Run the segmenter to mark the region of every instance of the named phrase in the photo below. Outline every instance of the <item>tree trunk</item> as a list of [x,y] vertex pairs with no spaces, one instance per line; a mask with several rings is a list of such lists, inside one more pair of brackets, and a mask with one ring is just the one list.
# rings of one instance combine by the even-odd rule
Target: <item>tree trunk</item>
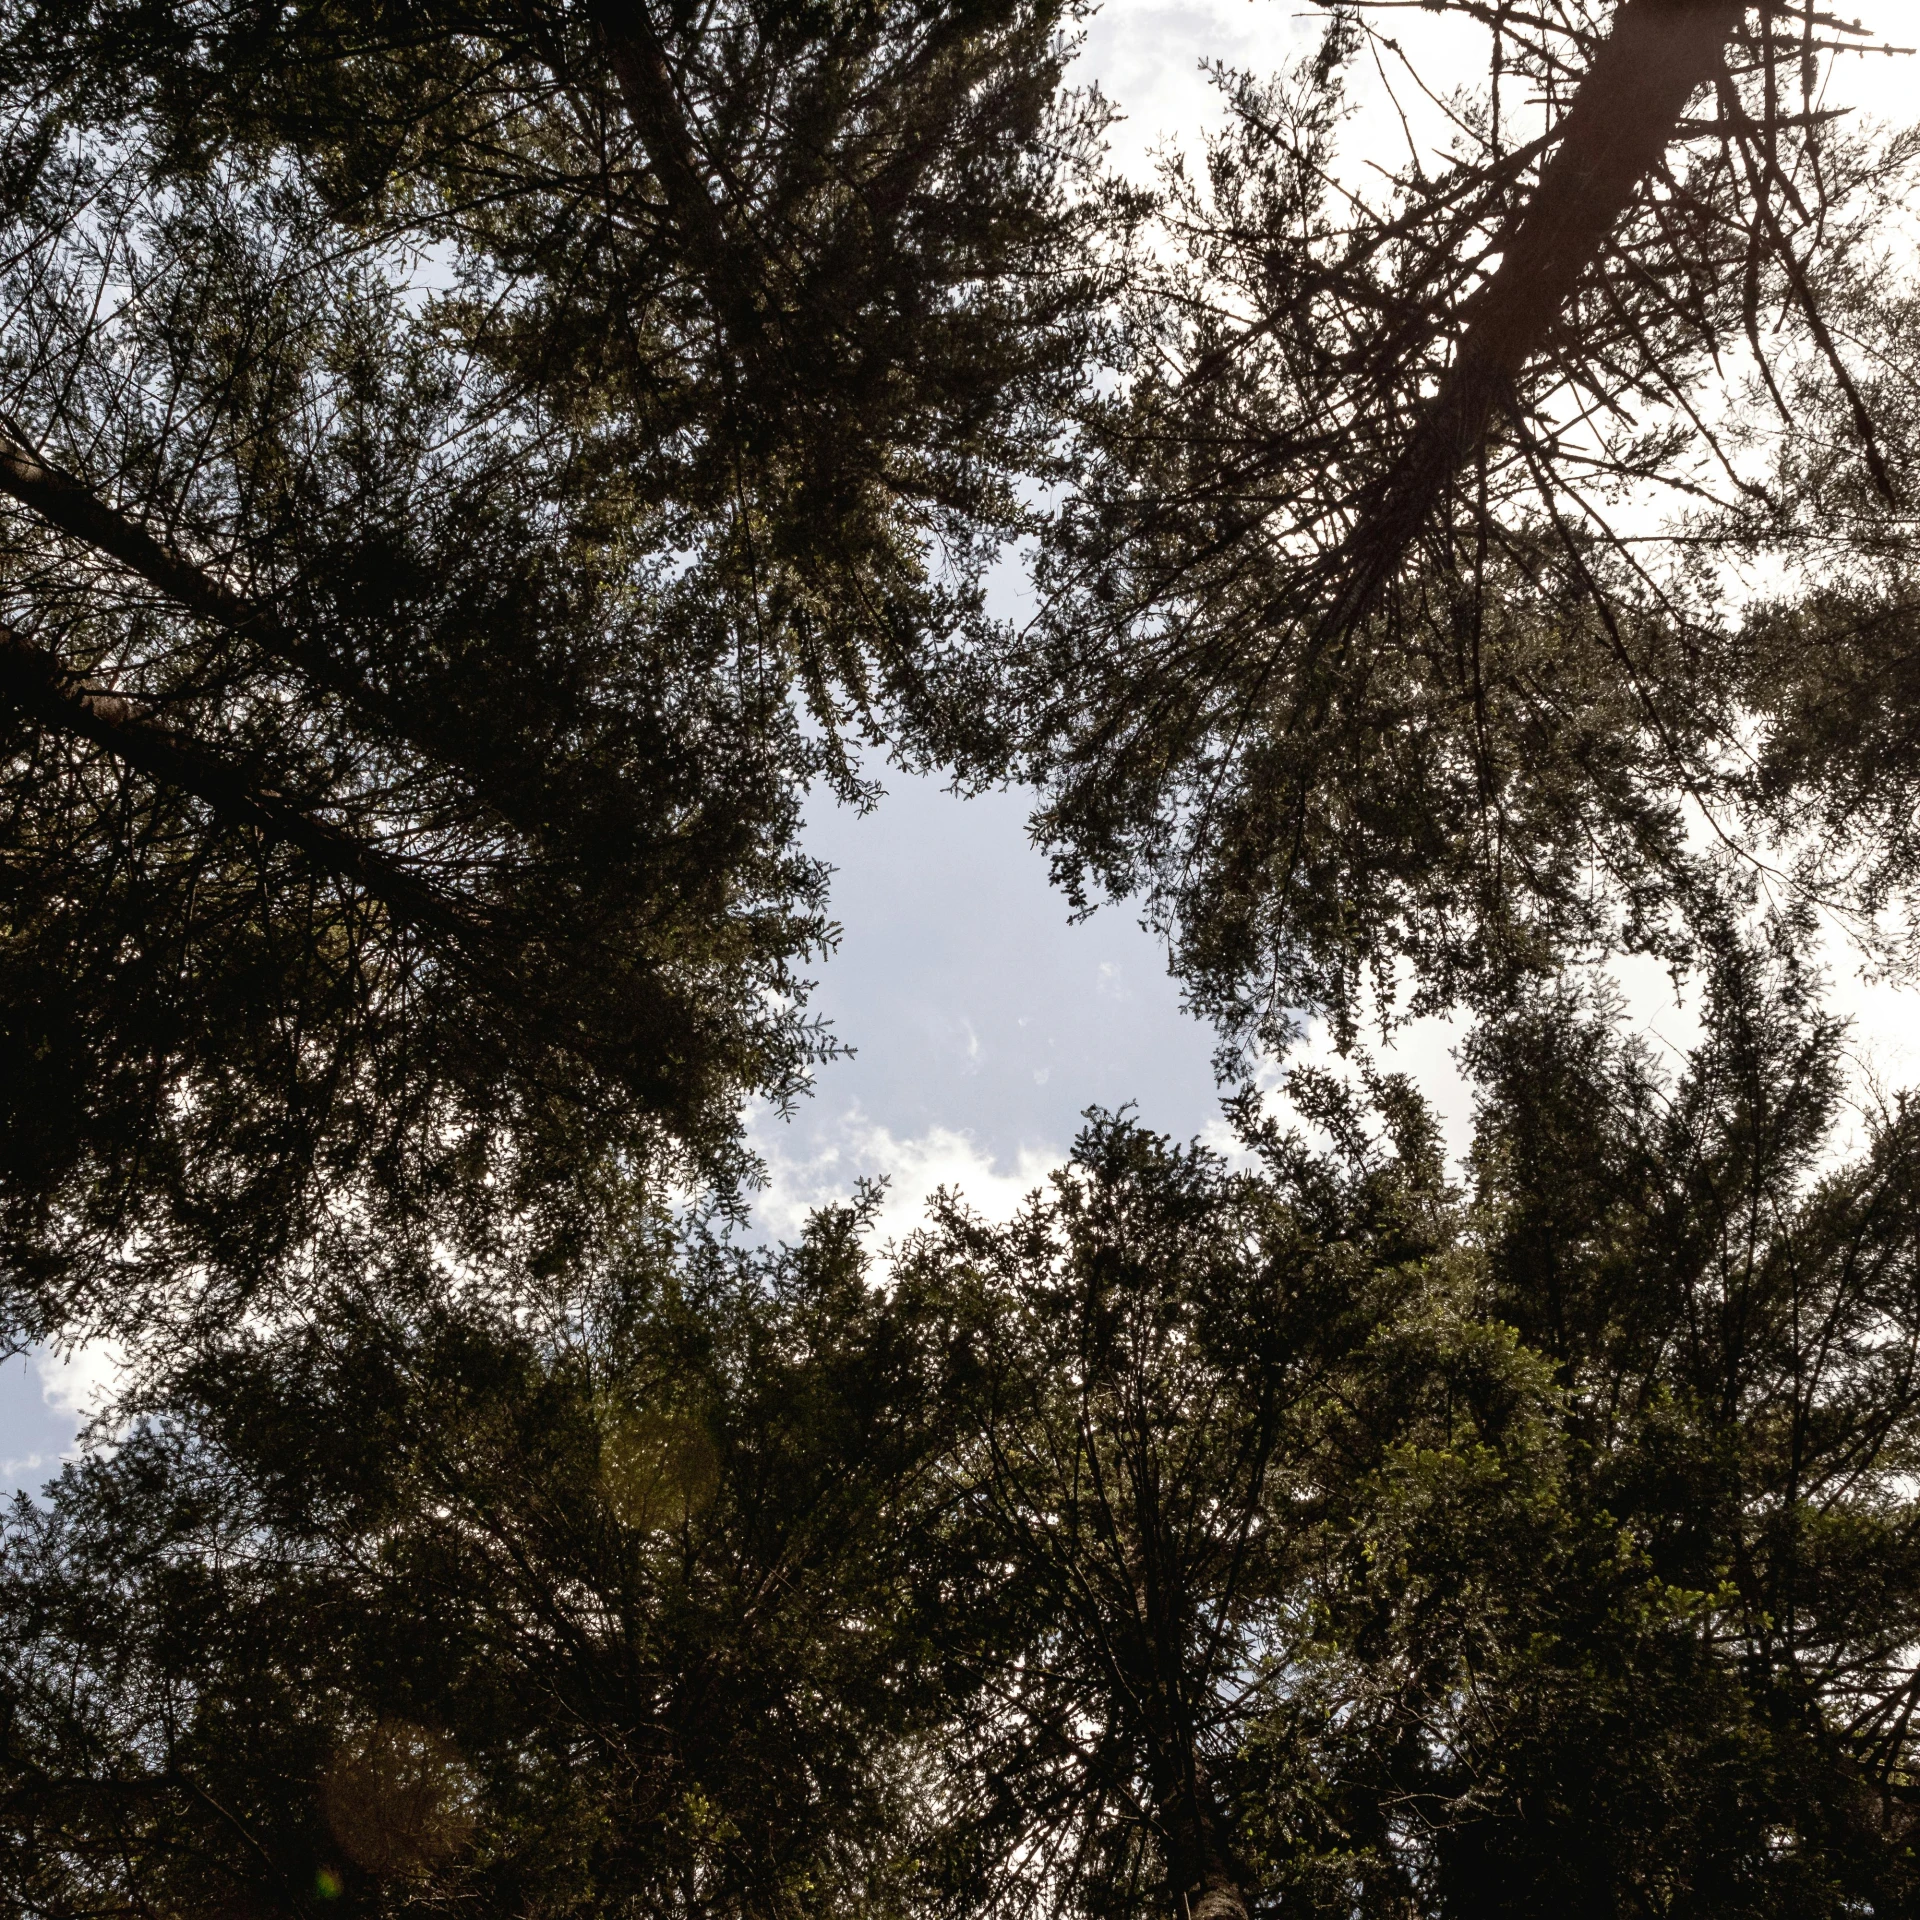
[[224,819],[296,847],[312,861],[387,907],[398,920],[468,947],[482,939],[482,930],[461,910],[375,848],[250,775],[221,756],[143,713],[135,702],[74,675],[52,652],[0,625],[0,695],[42,724],[85,740],[152,781],[195,796]]
[[427,735],[410,727],[393,699],[355,674],[323,647],[290,630],[270,608],[250,600],[154,536],[140,521],[108,504],[85,481],[0,432],[0,489],[48,524],[120,563],[183,609],[237,635],[263,653],[293,666],[315,685],[342,698],[419,744],[434,745]]
[[661,188],[668,215],[737,351],[755,357],[766,347],[766,325],[752,271],[742,259],[706,183],[698,149],[672,69],[645,0],[593,0],[592,17],[633,126]]
[[1226,1818],[1219,1805],[1206,1765],[1185,1741],[1177,1752],[1163,1752],[1162,1777],[1156,1797],[1168,1852],[1168,1870],[1173,1920],[1249,1920],[1251,1904],[1231,1847]]
[[1494,410],[1508,398],[1520,373],[1540,348],[1642,184],[1660,164],[1690,97],[1718,78],[1727,44],[1747,11],[1744,0],[1621,0],[1609,35],[1575,92],[1538,189],[1514,229],[1492,281],[1475,296],[1457,357],[1434,400],[1346,540],[1346,577],[1322,630],[1332,639],[1369,616],[1447,485],[1484,443]]

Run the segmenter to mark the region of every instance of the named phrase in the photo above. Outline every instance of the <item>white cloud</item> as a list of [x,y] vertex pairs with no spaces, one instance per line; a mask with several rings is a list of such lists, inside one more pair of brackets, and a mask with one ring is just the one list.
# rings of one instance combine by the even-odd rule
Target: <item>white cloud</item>
[[857,1106],[847,1110],[837,1125],[814,1135],[822,1143],[810,1156],[792,1152],[792,1136],[775,1121],[762,1121],[754,1130],[770,1176],[753,1209],[756,1223],[775,1238],[794,1238],[812,1208],[849,1198],[858,1179],[885,1179],[888,1188],[873,1231],[876,1244],[900,1238],[923,1223],[929,1196],[942,1187],[960,1192],[974,1212],[997,1221],[1007,1219],[1065,1158],[1063,1151],[1022,1147],[1009,1167],[985,1151],[969,1131],[936,1125],[920,1135],[904,1138],[869,1119]]
[[88,1342],[63,1353],[44,1349],[34,1354],[34,1365],[46,1406],[81,1425],[111,1399],[120,1385],[128,1361],[124,1350],[114,1341]]
[[36,1488],[52,1478],[62,1463],[80,1452],[80,1435],[92,1416],[111,1401],[124,1371],[124,1356],[118,1348],[104,1342],[88,1344],[63,1354],[36,1348],[19,1357],[21,1365],[0,1370],[0,1482],[0,1489]]

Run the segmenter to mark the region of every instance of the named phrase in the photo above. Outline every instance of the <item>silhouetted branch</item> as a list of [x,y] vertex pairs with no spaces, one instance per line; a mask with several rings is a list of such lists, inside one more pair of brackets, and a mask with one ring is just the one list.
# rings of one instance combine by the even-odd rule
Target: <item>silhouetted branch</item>
[[428,932],[468,944],[484,931],[464,913],[357,836],[321,818],[309,806],[256,779],[224,757],[143,712],[138,703],[71,672],[52,652],[5,626],[0,626],[0,693],[40,723],[88,741],[147,778],[197,798],[231,824],[250,827],[299,849],[318,865],[385,905],[397,918]]
[[1439,495],[1484,442],[1493,415],[1548,335],[1645,180],[1658,168],[1693,94],[1716,81],[1727,45],[1748,9],[1738,0],[1623,0],[1610,33],[1576,91],[1537,191],[1519,220],[1493,278],[1474,300],[1456,358],[1432,403],[1344,542],[1348,566],[1324,628],[1335,635],[1364,621],[1400,564]]

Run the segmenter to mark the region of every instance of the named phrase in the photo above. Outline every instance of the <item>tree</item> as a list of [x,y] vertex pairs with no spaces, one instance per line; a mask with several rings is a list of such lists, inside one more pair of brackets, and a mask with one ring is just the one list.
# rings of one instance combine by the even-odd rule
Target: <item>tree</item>
[[[1268,1898],[1237,1817],[1242,1751],[1269,1660],[1304,1624],[1302,1602],[1340,1525],[1333,1476],[1359,1472],[1378,1436],[1344,1432],[1334,1407],[1368,1369],[1375,1337],[1436,1303],[1426,1263],[1447,1240],[1447,1209],[1429,1116],[1397,1086],[1398,1151],[1370,1153],[1356,1112],[1321,1088],[1349,1155],[1322,1162],[1277,1139],[1270,1170],[1233,1176],[1205,1149],[1177,1149],[1128,1120],[1096,1116],[1053,1189],[1007,1229],[990,1228],[950,1201],[910,1252],[904,1270],[921,1289],[955,1288],[979,1379],[966,1410],[943,1567],[952,1592],[943,1625],[958,1656],[960,1724],[952,1734],[953,1909],[1184,1913],[1242,1920]],[[1422,1348],[1438,1379],[1451,1372],[1444,1333]]]
[[642,1220],[593,1276],[537,1300],[480,1288],[453,1302],[435,1277],[339,1268],[297,1324],[218,1344],[175,1372],[152,1417],[115,1452],[68,1470],[46,1507],[17,1503],[6,1535],[1,1883],[16,1910],[44,1915],[499,1911],[539,1914],[897,1911],[913,1878],[914,1781],[901,1759],[942,1705],[901,1587],[900,1539],[941,1421],[921,1329],[865,1284],[855,1213],[823,1216],[801,1247],[755,1257]]
[[1706,1916],[1904,1911],[1914,1894],[1913,1653],[1920,1529],[1910,1470],[1919,1414],[1912,1114],[1889,1110],[1859,1159],[1833,1164],[1840,1036],[1793,958],[1730,939],[1720,945],[1702,1045],[1670,1081],[1606,1006],[1542,991],[1476,1043],[1484,1096],[1470,1197],[1446,1194],[1425,1113],[1389,1082],[1379,1090],[1386,1142],[1334,1088],[1301,1085],[1337,1150],[1319,1158],[1268,1130],[1262,1171],[1240,1175],[1118,1123],[1096,1125],[1052,1196],[1007,1230],[950,1211],[914,1258],[983,1290],[988,1370],[951,1540],[976,1569],[955,1617],[978,1627],[975,1701],[958,1754],[965,1909],[1406,1914],[1663,1911]]
[[43,4],[11,15],[0,49],[9,124],[0,191],[8,226],[0,466],[6,811],[2,1155],[9,1324],[32,1333],[119,1327],[295,1288],[316,1237],[372,1212],[390,1232],[470,1254],[530,1234],[563,1263],[610,1180],[738,1184],[742,1099],[791,1099],[828,1042],[803,1016],[804,964],[830,940],[820,869],[793,851],[799,796],[819,778],[861,796],[844,739],[886,708],[946,701],[941,659],[977,613],[980,569],[1024,517],[1016,493],[1091,311],[1073,179],[1098,114],[1054,105],[1062,53],[1052,7],[739,9],[656,24],[633,7],[198,7]]
[[342,1261],[299,1322],[211,1339],[146,1393],[147,1421],[12,1514],[4,1554],[6,1891],[27,1912],[300,1912],[323,1884],[368,1911],[478,1903],[557,1913],[700,1910],[1428,1915],[1661,1910],[1699,1920],[1902,1911],[1913,1901],[1920,1409],[1913,1114],[1894,1107],[1850,1160],[1832,1153],[1839,1040],[1791,957],[1723,945],[1702,1045],[1667,1079],[1603,1004],[1540,991],[1478,1045],[1483,1101],[1470,1193],[1447,1188],[1429,1115],[1404,1087],[1298,1083],[1324,1148],[1253,1124],[1243,1168],[1098,1116],[1052,1188],[1001,1228],[948,1201],[877,1279],[857,1211],[823,1216],[800,1247],[756,1253],[644,1218],[595,1266],[534,1288]]
[[[1495,1309],[1556,1362],[1565,1392],[1570,1477],[1585,1514],[1619,1523],[1671,1622],[1626,1644],[1573,1589],[1555,1653],[1520,1651],[1509,1714],[1456,1722],[1454,1751],[1502,1783],[1511,1810],[1457,1836],[1453,1864],[1469,1901],[1487,1912],[1610,1911],[1609,1899],[1689,1913],[1900,1912],[1916,1897],[1913,1630],[1920,1523],[1908,1464],[1916,1430],[1915,1111],[1904,1097],[1869,1116],[1865,1151],[1842,1160],[1831,1137],[1843,1094],[1842,1031],[1793,955],[1726,942],[1715,957],[1704,1037],[1683,1074],[1668,1082],[1607,1015],[1550,992],[1476,1047],[1486,1093],[1476,1160]],[[1523,1810],[1545,1796],[1558,1817],[1530,1823]]]
[[[1351,13],[1288,82],[1239,82],[1204,193],[1174,177],[1175,259],[1136,255],[1117,392],[1082,380],[1100,286],[1084,241],[1142,214],[1081,172],[1098,109],[1056,111],[1057,16],[1043,9],[221,8],[45,5],[8,25],[6,517],[6,1162],[13,1325],[154,1332],[114,1441],[11,1514],[0,1555],[0,1885],[44,1914],[428,1909],[1166,1913],[1842,1915],[1912,1907],[1920,1541],[1913,1114],[1896,1104],[1850,1160],[1833,1147],[1841,1042],[1782,922],[1771,953],[1740,937],[1687,817],[1829,826],[1807,875],[1861,855],[1868,906],[1906,873],[1912,732],[1871,652],[1904,624],[1905,389],[1859,370],[1910,336],[1903,289],[1870,256],[1903,170],[1821,117],[1814,15],[1628,0],[1607,17],[1492,8],[1494,92],[1462,107],[1459,164],[1349,216],[1330,195]],[[1431,1116],[1399,1083],[1293,1082],[1319,1150],[1239,1107],[1241,1165],[1096,1115],[1069,1168],[1007,1228],[948,1201],[881,1269],[858,1204],[763,1252],[668,1210],[666,1176],[725,1184],[744,1091],[793,1091],[812,1050],[793,968],[829,930],[791,829],[809,778],[858,798],[861,737],[989,777],[1026,755],[1071,882],[1149,883],[1202,1005],[1267,1038],[1411,957],[1427,1002],[1472,996],[1482,1108],[1469,1192],[1448,1186]],[[1625,937],[1710,961],[1706,1041],[1671,1077],[1540,963]],[[1037,623],[990,643],[979,580],[1036,475],[1074,482],[1041,556]],[[1693,496],[1688,573],[1606,519],[1660,483]],[[1741,338],[1789,436],[1706,406],[1711,357]],[[1820,578],[1723,619],[1714,568],[1785,556]],[[1545,119],[1514,131],[1513,74],[1542,86]],[[1075,391],[1083,439],[1063,458],[1050,435]]]
[[[1566,953],[1622,944],[1680,954],[1720,886],[1702,844],[1777,863],[1804,893],[1869,915],[1909,885],[1904,683],[1904,520],[1912,469],[1908,271],[1894,250],[1914,144],[1850,130],[1826,93],[1837,28],[1809,9],[1640,0],[1606,8],[1442,7],[1488,28],[1487,84],[1449,96],[1357,7],[1337,9],[1321,50],[1275,82],[1221,73],[1230,119],[1196,168],[1175,164],[1134,261],[1116,376],[1083,405],[1077,481],[1043,542],[1036,613],[999,656],[1017,765],[1044,793],[1034,827],[1075,899],[1141,892],[1198,1004],[1238,1036],[1283,1046],[1304,1008],[1350,1024],[1373,989],[1424,1010],[1491,995]],[[1364,178],[1385,156],[1343,148],[1347,69],[1370,52],[1437,129],[1371,196]],[[1867,755],[1903,798],[1863,814]]]

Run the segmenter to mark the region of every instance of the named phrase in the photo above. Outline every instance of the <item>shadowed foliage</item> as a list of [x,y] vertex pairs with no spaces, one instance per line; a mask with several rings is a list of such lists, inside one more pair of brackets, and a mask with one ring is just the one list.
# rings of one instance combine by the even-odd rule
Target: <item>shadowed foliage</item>
[[1050,1189],[1001,1227],[947,1199],[877,1281],[858,1212],[822,1214],[799,1247],[760,1254],[644,1222],[595,1269],[533,1295],[342,1263],[311,1314],[272,1333],[211,1343],[147,1396],[145,1422],[13,1514],[4,1549],[6,1891],[23,1912],[305,1913],[331,1887],[340,1912],[1166,1914],[1815,1916],[1902,1912],[1915,1896],[1913,1647],[1920,1636],[1920,1321],[1913,1115],[1892,1109],[1853,1160],[1831,1156],[1838,1039],[1789,961],[1734,943],[1721,954],[1702,1045],[1667,1079],[1602,1006],[1541,994],[1476,1043],[1483,1100],[1470,1191],[1448,1187],[1430,1114],[1401,1083],[1295,1082],[1323,1147],[1252,1122],[1244,1169],[1099,1115]]
[[[1039,549],[1035,613],[1000,651],[1000,687],[1020,769],[1043,793],[1033,827],[1074,899],[1137,893],[1172,941],[1177,971],[1232,1039],[1282,1045],[1307,1009],[1348,1024],[1381,996],[1429,1010],[1499,993],[1571,951],[1687,950],[1719,884],[1703,848],[1775,863],[1808,896],[1872,910],[1911,886],[1909,837],[1890,809],[1844,816],[1852,750],[1808,756],[1808,726],[1836,745],[1834,679],[1892,690],[1886,653],[1808,605],[1846,607],[1903,636],[1912,443],[1912,279],[1905,239],[1914,139],[1855,125],[1845,111],[1847,34],[1815,10],[1668,0],[1452,7],[1462,87],[1391,37],[1388,9],[1336,8],[1320,49],[1277,78],[1220,70],[1225,126],[1165,172],[1162,202],[1138,228],[1112,377],[1082,404],[1074,481]],[[1356,133],[1357,94],[1380,70],[1418,133],[1375,97]],[[1821,637],[1792,657],[1766,642],[1782,621]]]
[[804,1016],[805,966],[831,943],[822,870],[794,850],[800,796],[815,781],[864,797],[847,745],[894,713],[978,711],[948,686],[992,556],[1027,520],[1019,498],[1093,315],[1081,178],[1098,106],[1058,101],[1062,19],[1050,5],[710,9],[654,24],[643,7],[45,5],[15,9],[0,32],[0,205],[7,261],[0,282],[1,1156],[9,1317],[29,1332],[130,1327],[295,1287],[317,1237],[365,1224],[474,1252],[531,1235],[564,1262],[610,1181],[737,1185],[741,1102],[792,1099],[830,1043]]

